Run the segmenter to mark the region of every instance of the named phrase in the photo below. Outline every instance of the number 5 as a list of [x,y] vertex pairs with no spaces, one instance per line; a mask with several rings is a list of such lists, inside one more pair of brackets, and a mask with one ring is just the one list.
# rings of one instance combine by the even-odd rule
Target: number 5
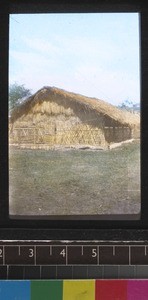
[[97,255],[97,249],[95,248],[93,249],[92,250],[92,257],[96,257]]

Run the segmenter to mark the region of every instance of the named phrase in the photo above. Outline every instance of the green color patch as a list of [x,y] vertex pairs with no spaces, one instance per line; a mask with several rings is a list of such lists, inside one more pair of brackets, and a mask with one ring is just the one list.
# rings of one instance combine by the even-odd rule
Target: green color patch
[[31,281],[31,300],[62,300],[63,298],[63,281],[59,280],[55,281],[43,281],[37,280],[35,281]]

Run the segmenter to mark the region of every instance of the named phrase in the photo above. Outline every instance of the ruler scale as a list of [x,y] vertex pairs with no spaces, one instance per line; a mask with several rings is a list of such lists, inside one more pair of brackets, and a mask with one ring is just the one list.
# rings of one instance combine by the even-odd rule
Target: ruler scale
[[125,242],[117,243],[113,242],[107,243],[102,241],[94,243],[92,241],[88,242],[78,241],[80,242],[72,241],[0,241],[0,279],[10,278],[25,279],[47,279],[49,278],[54,279],[67,278],[71,279],[80,277],[81,278],[125,278],[126,274],[135,278],[138,276],[143,277],[148,276],[148,258],[147,243],[131,243]]

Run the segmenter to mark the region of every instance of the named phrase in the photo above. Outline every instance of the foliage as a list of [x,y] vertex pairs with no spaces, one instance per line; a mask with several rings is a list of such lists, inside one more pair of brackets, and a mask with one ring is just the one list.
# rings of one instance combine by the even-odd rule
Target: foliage
[[122,102],[118,107],[121,109],[126,110],[132,112],[140,112],[140,104],[139,103],[135,103],[130,100],[126,100]]
[[30,89],[25,88],[25,86],[24,85],[20,85],[16,83],[9,85],[9,109],[11,110],[23,101],[23,100],[31,95],[31,93]]

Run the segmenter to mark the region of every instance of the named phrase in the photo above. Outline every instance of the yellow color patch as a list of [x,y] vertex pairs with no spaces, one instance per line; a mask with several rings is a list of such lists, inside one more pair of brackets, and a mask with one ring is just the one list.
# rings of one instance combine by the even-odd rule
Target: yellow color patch
[[63,287],[63,300],[95,300],[95,280],[64,280]]

